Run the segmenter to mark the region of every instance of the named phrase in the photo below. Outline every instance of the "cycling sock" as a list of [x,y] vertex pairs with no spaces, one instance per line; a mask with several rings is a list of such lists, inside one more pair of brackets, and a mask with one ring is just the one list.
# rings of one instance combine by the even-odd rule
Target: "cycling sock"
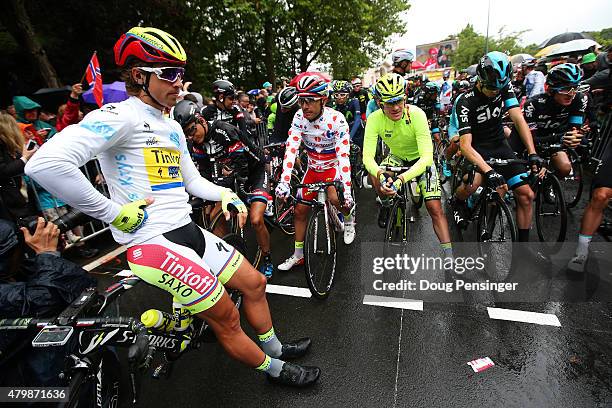
[[264,372],[268,374],[272,377],[279,377],[283,367],[284,361],[274,358],[272,358],[268,355],[266,355],[264,360],[262,364],[255,369]]
[[592,239],[592,236],[588,235],[579,234],[578,241],[578,246],[576,252],[576,256],[582,257],[586,257],[588,255],[588,251],[589,245]]
[[257,336],[264,352],[269,355],[275,357],[279,357],[282,353],[282,345],[276,335],[273,326],[270,330],[263,334],[258,334]]
[[295,243],[294,256],[298,258],[303,258],[304,250],[304,242],[302,241],[300,242],[296,241]]
[[519,242],[529,242],[529,229],[518,229],[518,234]]
[[445,258],[449,258],[453,259],[452,243],[450,242],[446,242],[444,243],[440,243],[440,246],[442,250],[444,257]]

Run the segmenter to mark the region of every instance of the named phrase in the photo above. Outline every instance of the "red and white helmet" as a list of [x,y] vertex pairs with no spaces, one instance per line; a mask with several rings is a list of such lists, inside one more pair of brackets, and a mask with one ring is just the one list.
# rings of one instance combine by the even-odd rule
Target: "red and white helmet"
[[320,76],[316,75],[306,75],[301,78],[298,82],[296,87],[297,91],[299,97],[308,97],[323,98],[327,98],[329,94],[328,85],[327,81]]

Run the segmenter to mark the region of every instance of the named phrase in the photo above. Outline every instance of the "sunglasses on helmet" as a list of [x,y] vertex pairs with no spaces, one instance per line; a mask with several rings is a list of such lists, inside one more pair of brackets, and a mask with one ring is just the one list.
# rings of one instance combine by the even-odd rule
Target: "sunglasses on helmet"
[[347,93],[335,93],[333,94],[334,98],[345,98],[349,96],[349,94]]
[[161,67],[157,68],[149,67],[138,67],[139,70],[146,72],[155,74],[158,78],[158,79],[172,83],[173,83],[180,79],[181,80],[183,79],[185,72],[185,68],[181,67]]

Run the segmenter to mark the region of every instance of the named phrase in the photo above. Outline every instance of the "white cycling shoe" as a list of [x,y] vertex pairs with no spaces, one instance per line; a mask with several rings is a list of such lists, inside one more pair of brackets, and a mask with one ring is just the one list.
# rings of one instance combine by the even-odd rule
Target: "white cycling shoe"
[[569,262],[567,266],[568,269],[574,272],[580,272],[580,273],[584,272],[585,265],[587,260],[587,256],[574,256]]
[[345,221],[344,224],[344,231],[343,235],[344,239],[344,243],[347,245],[351,244],[354,240],[356,235],[355,226],[355,222],[353,221]]
[[294,267],[300,265],[304,264],[304,257],[298,258],[297,258],[294,253],[293,255],[282,263],[282,264],[278,265],[277,269],[283,271],[288,271]]

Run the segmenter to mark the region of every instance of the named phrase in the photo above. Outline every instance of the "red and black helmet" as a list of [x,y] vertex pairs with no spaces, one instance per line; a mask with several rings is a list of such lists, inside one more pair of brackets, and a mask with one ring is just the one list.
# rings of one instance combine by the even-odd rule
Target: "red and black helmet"
[[125,66],[130,60],[135,59],[148,63],[167,63],[173,65],[185,65],[187,58],[184,49],[175,37],[159,29],[148,27],[134,27],[120,37],[114,47],[115,63],[119,66]]

